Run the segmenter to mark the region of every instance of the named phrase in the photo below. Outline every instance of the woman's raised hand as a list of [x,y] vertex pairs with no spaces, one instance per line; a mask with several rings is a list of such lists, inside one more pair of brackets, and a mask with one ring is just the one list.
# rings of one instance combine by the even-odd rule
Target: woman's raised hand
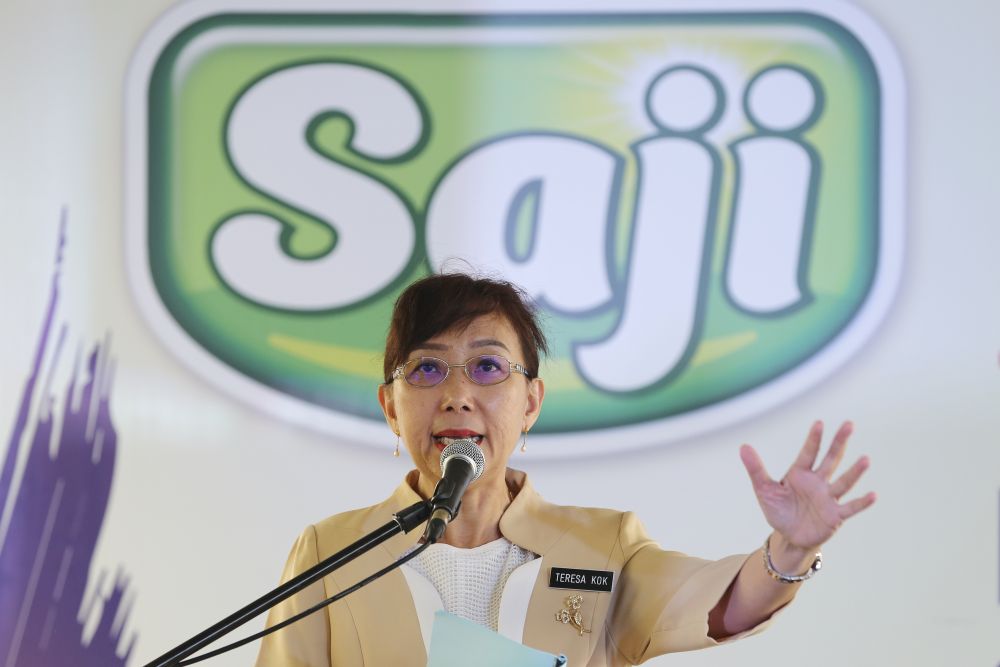
[[831,483],[843,456],[854,425],[849,421],[842,424],[820,464],[816,465],[823,433],[823,423],[817,420],[813,425],[797,458],[779,482],[769,476],[758,453],[751,446],[744,444],[740,450],[740,456],[752,482],[753,488],[766,519],[770,526],[782,536],[789,545],[807,551],[816,550],[832,536],[845,520],[872,505],[876,499],[875,493],[870,492],[860,497],[841,503],[841,498],[850,491],[869,466],[869,459],[864,455]]

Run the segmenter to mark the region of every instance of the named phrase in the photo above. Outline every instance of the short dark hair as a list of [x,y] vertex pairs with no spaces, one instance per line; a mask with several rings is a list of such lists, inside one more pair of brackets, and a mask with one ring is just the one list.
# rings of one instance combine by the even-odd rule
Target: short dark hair
[[386,385],[391,383],[393,370],[403,364],[411,351],[424,342],[446,331],[463,328],[479,317],[485,315],[497,315],[505,318],[518,336],[525,358],[516,361],[525,365],[530,378],[537,378],[541,354],[548,354],[547,342],[540,325],[536,307],[524,291],[510,282],[460,273],[447,273],[428,276],[409,285],[395,302],[386,342],[384,360],[384,377]]

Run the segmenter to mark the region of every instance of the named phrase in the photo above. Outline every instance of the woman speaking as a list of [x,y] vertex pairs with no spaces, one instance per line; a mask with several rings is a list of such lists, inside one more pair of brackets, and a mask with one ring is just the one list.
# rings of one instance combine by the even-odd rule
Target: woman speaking
[[[390,520],[394,513],[431,496],[441,476],[441,451],[456,440],[471,440],[486,458],[484,470],[462,497],[461,510],[442,537],[404,565],[327,608],[264,638],[257,667],[425,666],[433,614],[442,608],[540,650],[567,656],[570,665],[596,667],[640,664],[653,656],[711,646],[759,631],[821,565],[820,549],[845,520],[874,503],[874,493],[841,503],[869,465],[865,456],[834,478],[852,430],[849,422],[840,427],[821,458],[822,423],[814,423],[797,458],[780,481],[770,478],[754,448],[744,445],[739,452],[771,532],[757,552],[710,562],[658,547],[633,513],[547,503],[524,474],[506,465],[541,413],[546,390],[537,370],[547,343],[528,298],[510,283],[460,274],[431,275],[409,286],[396,302],[385,347],[384,380],[377,393],[388,425],[408,450],[416,467],[383,503],[333,516],[305,529],[293,547],[282,578],[288,580]],[[271,626],[332,596],[417,548],[420,530],[394,537],[276,607],[267,620]]]

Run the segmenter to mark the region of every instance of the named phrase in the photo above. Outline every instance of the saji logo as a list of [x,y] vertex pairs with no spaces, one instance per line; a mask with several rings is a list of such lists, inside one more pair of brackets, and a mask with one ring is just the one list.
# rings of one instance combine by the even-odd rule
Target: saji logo
[[129,82],[129,258],[139,302],[169,346],[201,372],[253,403],[354,438],[378,440],[384,428],[373,394],[380,377],[380,348],[393,300],[405,284],[457,257],[523,285],[545,308],[555,353],[543,370],[550,391],[539,430],[551,441],[546,454],[575,454],[607,447],[606,429],[616,428],[630,446],[654,443],[711,428],[769,407],[826,376],[862,345],[887,309],[899,275],[902,240],[902,79],[894,56],[878,29],[847,6],[711,11],[621,6],[564,10],[536,5],[520,14],[427,7],[421,12],[241,12],[208,4],[187,5],[162,19],[137,51]]

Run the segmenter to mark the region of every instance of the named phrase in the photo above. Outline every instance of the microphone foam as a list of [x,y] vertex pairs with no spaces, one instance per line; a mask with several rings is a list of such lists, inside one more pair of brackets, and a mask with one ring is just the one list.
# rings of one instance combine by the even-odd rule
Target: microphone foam
[[486,462],[485,457],[480,447],[471,439],[460,439],[454,441],[442,450],[440,458],[440,463],[442,476],[444,475],[446,464],[449,459],[455,456],[459,456],[466,458],[472,462],[475,472],[472,482],[480,477],[485,467]]

